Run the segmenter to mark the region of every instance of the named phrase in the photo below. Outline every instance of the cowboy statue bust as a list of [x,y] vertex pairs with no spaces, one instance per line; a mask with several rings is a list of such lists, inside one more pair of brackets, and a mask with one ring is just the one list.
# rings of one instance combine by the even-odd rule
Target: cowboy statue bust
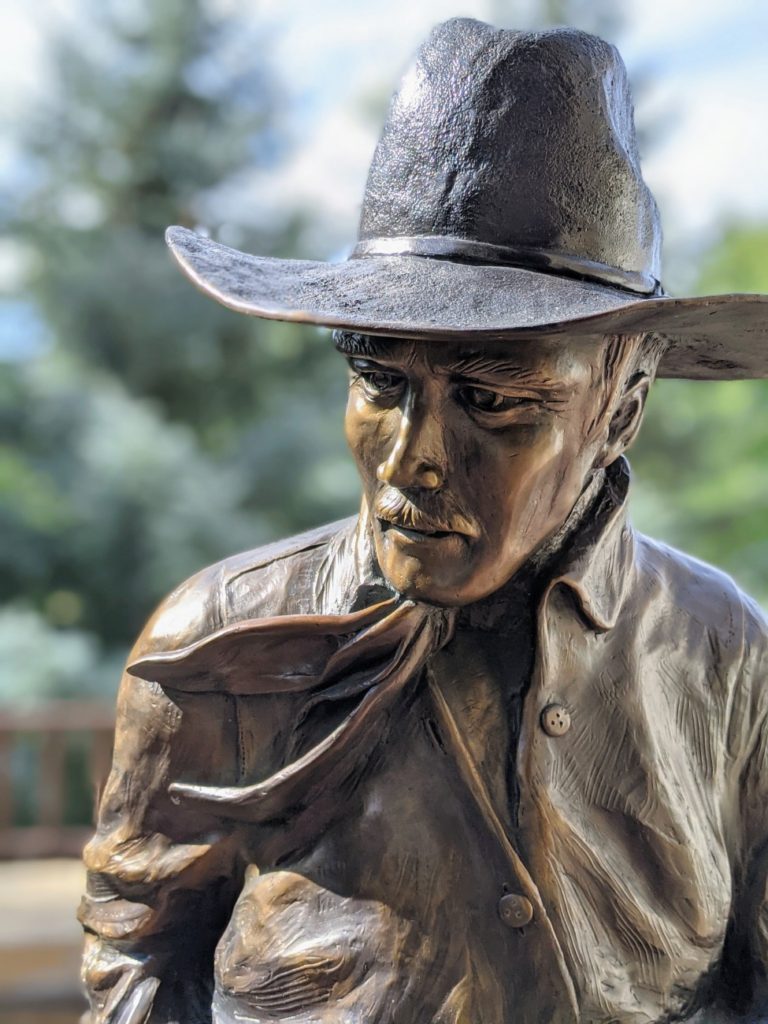
[[101,802],[97,833],[85,851],[89,887],[80,910],[87,943],[84,967],[92,1024],[273,1024],[646,1024],[650,1022],[758,1020],[768,1004],[767,625],[753,603],[722,573],[635,533],[626,520],[627,462],[653,377],[742,378],[768,374],[766,297],[670,298],[659,283],[659,214],[640,173],[626,71],[613,46],[577,30],[518,33],[459,18],[438,26],[422,46],[393,101],[367,180],[358,245],[344,263],[328,264],[248,256],[177,227],[168,242],[183,271],[208,295],[241,313],[329,326],[351,373],[345,430],[364,486],[360,516],[223,561],[187,581],[160,606],[133,650],[120,692],[114,765]]

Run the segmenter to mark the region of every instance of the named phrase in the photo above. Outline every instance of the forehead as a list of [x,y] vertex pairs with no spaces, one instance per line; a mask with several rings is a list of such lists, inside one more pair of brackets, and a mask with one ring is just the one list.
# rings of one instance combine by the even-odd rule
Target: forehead
[[344,355],[382,362],[405,369],[422,366],[433,371],[448,370],[471,372],[473,367],[499,372],[521,370],[542,372],[554,377],[571,378],[594,374],[602,369],[607,340],[602,336],[584,336],[577,338],[544,335],[531,339],[509,339],[489,341],[460,341],[438,338],[418,341],[380,336],[339,332],[335,337],[336,346]]

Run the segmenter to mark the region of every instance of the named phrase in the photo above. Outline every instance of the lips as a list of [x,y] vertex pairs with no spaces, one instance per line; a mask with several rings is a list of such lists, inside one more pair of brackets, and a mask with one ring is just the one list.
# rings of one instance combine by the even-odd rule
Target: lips
[[[428,510],[418,506],[404,494],[389,487],[377,496],[374,513],[383,532],[393,529],[412,539],[438,539],[453,536],[469,539],[478,535],[478,531],[473,522],[450,500],[451,508]],[[446,496],[442,495],[442,504],[446,503]]]
[[435,539],[446,537],[459,535],[456,531],[452,531],[429,527],[416,528],[407,526],[401,522],[386,519],[379,517],[379,521],[382,531],[385,532],[390,529],[396,529],[404,535],[413,539],[431,538]]

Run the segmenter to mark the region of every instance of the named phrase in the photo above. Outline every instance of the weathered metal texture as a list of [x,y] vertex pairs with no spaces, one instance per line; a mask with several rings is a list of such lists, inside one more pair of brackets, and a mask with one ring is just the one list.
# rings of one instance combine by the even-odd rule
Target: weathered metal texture
[[183,228],[170,228],[167,235],[170,248],[185,273],[200,290],[234,311],[265,318],[315,324],[404,338],[496,340],[513,337],[529,338],[533,343],[542,335],[559,336],[565,344],[572,336],[648,332],[664,335],[670,344],[659,367],[659,377],[711,380],[768,377],[768,298],[761,295],[727,295],[686,298],[659,297],[643,299],[629,292],[572,278],[504,266],[476,265],[412,256],[371,256],[336,264],[251,256],[215,242]]
[[90,884],[80,915],[90,937],[85,967],[94,1024],[194,1021],[323,1024],[349,1020],[389,1024],[666,1022],[727,1001],[732,1008],[758,1007],[766,957],[766,905],[768,624],[726,577],[633,533],[626,523],[627,468],[621,456],[639,427],[651,369],[637,370],[641,342],[500,343],[493,353],[474,343],[388,341],[354,336],[337,340],[352,368],[346,428],[364,488],[360,518],[217,564],[186,583],[163,604],[137,643],[121,689],[115,761],[100,810],[99,830],[85,852]]
[[641,176],[626,69],[616,49],[596,37],[569,28],[537,33],[498,30],[472,19],[455,19],[438,26],[417,54],[394,98],[372,164],[363,201],[359,241],[349,260],[338,264],[253,257],[178,228],[168,229],[168,242],[181,267],[200,289],[226,306],[251,315],[413,338],[478,336],[487,339],[549,332],[562,336],[647,331],[664,335],[671,342],[658,375],[702,379],[762,377],[768,375],[768,299],[764,296],[664,297],[659,281],[661,232],[656,204]]
[[[345,745],[356,716],[390,680],[397,648],[412,645],[431,616],[381,605],[367,616],[336,614],[379,587],[365,555],[366,524],[354,522],[217,565],[171,596],[143,635],[131,673],[123,682],[116,765],[102,807],[100,831],[87,850],[92,895],[83,904],[82,919],[91,933],[84,974],[91,988],[93,1022],[203,1020],[273,1022],[313,1024],[346,1020],[410,1024],[615,1021],[642,1024],[712,1005],[726,993],[746,1001],[764,960],[764,861],[766,778],[752,750],[767,666],[765,628],[730,582],[626,530],[620,488],[572,550],[530,615],[538,633],[532,665],[523,647],[529,630],[513,593],[458,614],[453,635],[440,626],[396,702],[366,724],[363,744]],[[570,712],[571,729],[551,736],[540,717],[555,700]],[[346,683],[322,668],[355,650]],[[299,796],[281,782],[309,769],[311,776]],[[285,614],[291,627],[276,638],[271,625]],[[520,724],[508,701],[524,691]],[[350,754],[342,775],[325,759]],[[295,683],[303,665],[309,670],[302,690]]]
[[[121,686],[113,767],[85,858],[90,876],[80,915],[88,936],[84,968],[93,1024],[288,1024],[669,1024],[674,1020],[755,1020],[767,1015],[768,913],[768,623],[726,576],[633,532],[626,520],[627,466],[622,456],[637,435],[661,346],[643,337],[649,331],[673,340],[665,372],[710,377],[764,373],[764,298],[653,298],[658,236],[655,209],[638,175],[624,71],[611,47],[576,32],[521,36],[458,20],[434,32],[398,98],[373,168],[358,256],[339,266],[258,260],[175,228],[170,242],[189,275],[205,290],[243,312],[357,328],[334,339],[351,370],[345,427],[364,489],[360,517],[204,569],[167,598],[139,638]],[[514,166],[520,189],[498,178],[504,159]],[[511,266],[525,248],[531,269]],[[449,155],[467,149],[452,176]]]
[[360,225],[361,240],[409,236],[445,236],[498,246],[517,246],[555,258],[561,254],[575,262],[575,271],[602,281],[611,272],[634,290],[652,294],[660,277],[661,230],[656,205],[641,176],[627,73],[617,49],[595,36],[571,28],[535,33],[500,30],[472,19],[454,19],[437,26],[417,54],[394,97],[369,172]]

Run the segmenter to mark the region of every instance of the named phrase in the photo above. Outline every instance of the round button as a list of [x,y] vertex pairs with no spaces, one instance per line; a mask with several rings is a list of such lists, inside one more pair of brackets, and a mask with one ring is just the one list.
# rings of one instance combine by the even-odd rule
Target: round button
[[556,703],[553,703],[544,708],[541,714],[541,726],[546,734],[553,737],[558,737],[562,736],[568,732],[571,726],[571,717],[569,711],[561,705]]
[[527,898],[518,894],[507,894],[500,899],[498,906],[499,915],[504,924],[511,928],[521,928],[529,924],[533,918],[533,906]]

